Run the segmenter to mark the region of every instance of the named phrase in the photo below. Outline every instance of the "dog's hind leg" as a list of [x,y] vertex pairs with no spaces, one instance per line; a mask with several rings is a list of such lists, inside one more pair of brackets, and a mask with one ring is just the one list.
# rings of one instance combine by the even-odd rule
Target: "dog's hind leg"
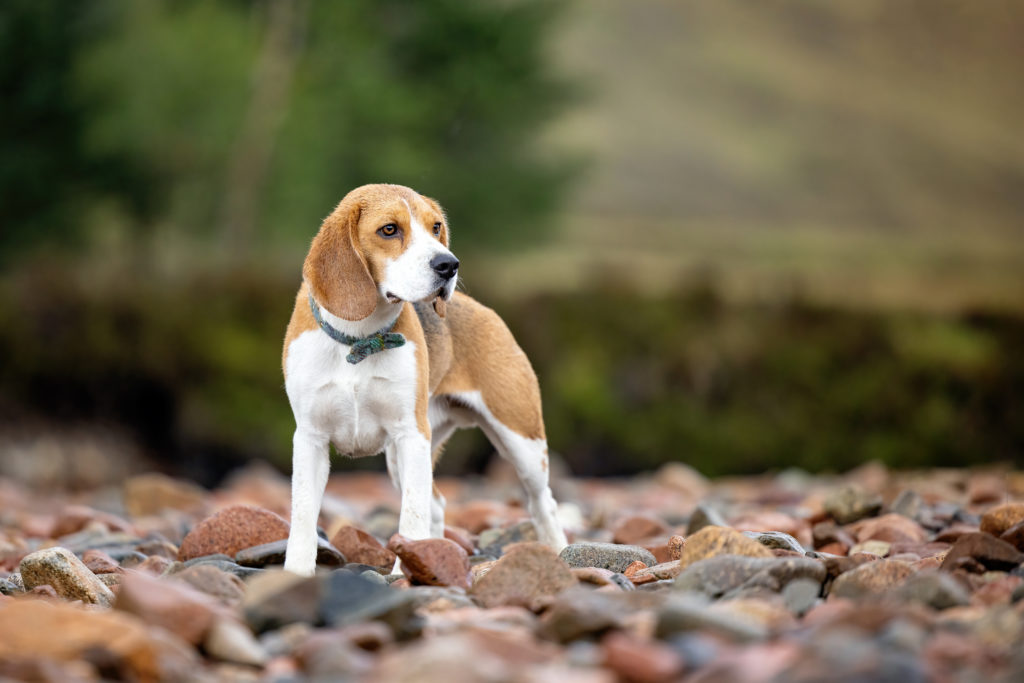
[[293,438],[293,461],[291,515],[290,530],[286,548],[285,569],[299,575],[310,576],[315,572],[317,549],[317,522],[330,466],[327,438],[297,429]]
[[[478,425],[501,455],[512,464],[527,494],[528,509],[536,526],[540,541],[559,551],[567,545],[566,537],[557,516],[557,504],[549,487],[549,465],[547,445],[542,424],[516,425],[525,432],[542,435],[535,438],[525,436],[493,415],[478,392],[457,395],[458,400],[476,413]],[[538,407],[535,420],[540,420]]]

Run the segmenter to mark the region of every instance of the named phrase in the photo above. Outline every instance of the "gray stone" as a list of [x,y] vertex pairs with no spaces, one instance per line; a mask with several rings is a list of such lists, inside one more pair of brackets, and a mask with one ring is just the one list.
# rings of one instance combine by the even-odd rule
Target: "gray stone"
[[22,559],[19,569],[26,588],[30,590],[40,585],[51,585],[60,597],[110,607],[114,600],[114,596],[110,589],[79,560],[70,550],[60,547],[53,547],[33,552]]
[[389,585],[389,583],[385,577],[373,568],[361,571],[356,573],[360,576],[374,583],[382,585]]
[[239,577],[244,580],[260,574],[265,569],[247,567],[243,567],[235,562],[226,555],[220,554],[215,554],[196,558],[183,563],[177,563],[168,568],[165,575],[172,575],[181,571],[186,568],[196,566],[209,565]]
[[539,540],[538,533],[534,524],[531,520],[525,520],[504,529],[492,529],[486,530],[479,535],[478,543],[482,554],[497,558],[501,557],[506,547],[514,543],[525,542],[534,542]]
[[823,502],[823,509],[840,524],[847,524],[877,514],[881,509],[883,500],[880,495],[870,492],[855,484],[849,484],[836,489],[826,496]]
[[0,579],[0,594],[9,596],[17,594],[22,592],[15,583],[5,579]]
[[611,629],[622,627],[629,612],[623,609],[623,602],[610,593],[603,593],[574,586],[560,594],[546,611],[537,633],[546,639],[567,643],[592,634],[600,634]]
[[778,531],[766,531],[760,532],[748,531],[744,531],[743,534],[757,541],[768,548],[788,550],[805,554],[806,550],[793,535]]
[[790,582],[784,587],[782,594],[785,606],[793,613],[799,616],[805,613],[818,602],[822,586],[820,582],[811,579],[801,578]]
[[[270,565],[284,565],[287,538],[275,541],[243,549],[235,555],[234,561],[244,567],[254,567],[261,568]],[[318,542],[316,564],[320,566],[337,567],[344,565],[346,560],[343,554],[327,541],[317,536]]]
[[364,520],[363,527],[365,531],[378,538],[388,539],[398,531],[398,513],[390,508],[386,507],[377,507],[368,513]]
[[908,489],[902,491],[893,502],[890,508],[893,513],[899,514],[910,519],[917,521],[925,506],[924,502],[920,495],[912,490]]
[[707,598],[690,593],[670,595],[658,611],[656,632],[657,638],[666,639],[681,633],[696,631],[715,633],[728,639],[743,642],[763,640],[769,636],[769,629],[762,624],[742,619],[726,613],[710,611]]
[[11,583],[15,588],[19,592],[25,592],[25,586],[21,575],[18,571],[8,576],[7,581]]
[[798,579],[806,579],[816,583],[820,588],[826,577],[827,571],[823,563],[813,559],[801,557],[757,558],[734,555],[721,555],[696,562],[685,569],[675,579],[676,590],[701,592],[711,597],[720,597],[742,591],[747,592],[757,589],[779,592],[789,583]]
[[688,522],[686,532],[687,537],[708,526],[720,526],[725,527],[729,526],[723,515],[713,507],[706,503],[700,503],[696,507]]
[[932,570],[927,570],[912,575],[893,592],[898,599],[924,604],[938,610],[959,606],[964,606],[970,604],[970,595],[963,585],[949,573]]
[[260,667],[266,664],[269,659],[268,653],[254,637],[248,628],[233,619],[225,618],[219,618],[213,624],[204,639],[203,648],[208,655],[220,660],[241,664]]
[[636,561],[640,561],[649,567],[658,563],[651,552],[638,546],[624,545],[608,543],[586,542],[570,544],[561,551],[559,556],[570,568],[585,567],[598,567],[621,573],[631,564]]

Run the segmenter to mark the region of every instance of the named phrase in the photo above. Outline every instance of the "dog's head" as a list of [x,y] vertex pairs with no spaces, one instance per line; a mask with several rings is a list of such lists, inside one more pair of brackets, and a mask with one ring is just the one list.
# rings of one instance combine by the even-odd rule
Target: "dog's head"
[[456,286],[459,262],[448,248],[449,236],[445,215],[437,202],[403,186],[384,184],[362,186],[350,192],[324,221],[305,260],[303,274],[317,302],[331,313],[346,320],[362,320],[371,314],[382,301],[433,301],[439,315],[444,315],[444,302],[450,299]]

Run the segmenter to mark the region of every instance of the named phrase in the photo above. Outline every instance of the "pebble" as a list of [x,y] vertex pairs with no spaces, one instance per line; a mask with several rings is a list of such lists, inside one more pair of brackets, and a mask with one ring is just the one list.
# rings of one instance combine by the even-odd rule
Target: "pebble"
[[803,615],[818,603],[823,585],[818,580],[805,578],[796,578],[786,584],[782,591],[783,600],[787,609],[794,614]]
[[497,559],[503,555],[507,547],[515,543],[526,542],[536,542],[539,538],[535,525],[531,520],[525,520],[502,529],[489,529],[480,533],[478,540],[481,554]]
[[1024,522],[1024,503],[1007,503],[992,508],[982,515],[980,522],[980,531],[998,537],[1013,526]]
[[890,589],[898,586],[912,574],[913,570],[909,564],[891,560],[880,559],[875,561],[865,563],[838,576],[833,583],[831,593],[836,596],[857,599],[880,596]]
[[335,533],[331,540],[331,545],[337,548],[349,562],[364,564],[382,571],[390,571],[395,565],[396,555],[381,544],[378,540],[368,533],[353,526],[344,526]]
[[759,542],[748,537],[741,532],[725,527],[709,526],[688,537],[682,551],[679,564],[684,568],[698,561],[721,555],[738,555],[767,558],[774,557],[770,550]]
[[270,658],[267,653],[248,628],[234,619],[221,617],[215,620],[206,635],[203,646],[206,653],[219,660],[258,667],[264,666]]
[[728,554],[716,556],[693,563],[684,568],[674,581],[676,590],[702,592],[714,598],[757,589],[779,592],[790,582],[799,579],[807,579],[815,582],[820,587],[827,575],[826,567],[821,561],[803,557],[779,558],[759,558]]
[[895,590],[895,596],[900,600],[922,604],[937,610],[942,610],[954,607],[964,606],[970,604],[970,597],[968,592],[961,582],[947,572],[933,571],[922,571],[908,577],[906,581]]
[[58,596],[71,600],[80,600],[84,602],[109,607],[114,603],[114,593],[70,551],[65,548],[54,547],[37,551],[28,555],[21,560],[19,570],[25,588],[29,590],[42,585],[50,585]]
[[235,607],[241,604],[245,596],[245,585],[239,577],[210,565],[194,565],[183,569],[172,575],[173,580],[183,582],[195,589],[214,598],[220,603],[229,607]]
[[685,663],[681,656],[672,648],[656,641],[642,640],[625,632],[617,631],[606,636],[601,642],[605,665],[620,676],[623,680],[641,683],[657,683],[674,680],[683,670]]
[[199,523],[183,539],[177,559],[183,561],[218,553],[233,557],[241,550],[266,543],[288,538],[289,526],[285,520],[273,512],[253,506],[245,505],[234,505],[223,509]]
[[882,508],[882,499],[880,495],[868,491],[856,484],[847,484],[829,493],[822,502],[823,509],[828,514],[839,524],[848,524],[876,514]]
[[403,571],[413,584],[441,586],[456,586],[467,590],[471,584],[470,566],[467,553],[460,545],[446,538],[435,538],[419,540],[411,540],[396,533],[389,541],[388,548],[401,559]]
[[[234,561],[241,566],[246,567],[262,568],[271,565],[284,565],[287,543],[287,539],[282,539],[246,548],[237,552],[234,557]],[[346,563],[346,557],[330,543],[318,537],[316,565],[327,567],[340,567]]]
[[705,527],[712,526],[727,527],[728,523],[724,517],[717,509],[706,503],[700,503],[695,508],[689,519],[686,530],[686,537],[691,536]]
[[505,605],[518,605],[531,607],[537,599],[555,595],[577,583],[568,566],[550,547],[537,543],[516,544],[484,574],[477,577],[469,593],[480,605],[487,608]]
[[802,555],[806,553],[806,549],[803,546],[794,536],[780,531],[764,531],[760,532],[750,531],[742,531],[744,535],[758,542],[763,546],[774,549],[780,549],[792,551]]
[[611,528],[613,542],[617,544],[630,545],[638,545],[644,540],[669,534],[672,529],[660,519],[647,515],[632,515],[618,520]]
[[148,624],[157,625],[170,631],[193,645],[202,643],[208,630],[218,616],[229,617],[230,613],[219,605],[213,598],[192,588],[187,583],[159,579],[143,572],[132,572],[124,574],[115,606],[117,610],[136,615]]
[[977,532],[963,535],[955,542],[943,561],[942,568],[947,571],[962,567],[972,569],[977,565],[984,569],[993,570],[1010,571],[1024,563],[1024,554],[1009,543],[986,533]]
[[639,546],[623,545],[611,543],[582,542],[568,545],[559,554],[560,559],[570,567],[598,567],[621,573],[633,562],[639,561],[648,566],[657,565],[657,561],[651,552]]

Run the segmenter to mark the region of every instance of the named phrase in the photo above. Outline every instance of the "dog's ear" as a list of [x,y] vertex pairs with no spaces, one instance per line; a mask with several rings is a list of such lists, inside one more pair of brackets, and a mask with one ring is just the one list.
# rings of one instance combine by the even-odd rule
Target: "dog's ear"
[[446,317],[446,309],[447,303],[443,297],[439,296],[433,301],[433,307],[437,315],[442,319]]
[[426,202],[442,216],[442,230],[439,239],[445,247],[449,247],[449,237],[447,216],[445,214],[443,209],[437,201],[424,195],[421,195]]
[[377,303],[377,290],[364,258],[355,245],[356,233],[361,207],[356,204],[350,207],[340,207],[327,217],[313,241],[303,267],[303,277],[308,283],[317,302],[331,313],[343,319],[352,321],[364,319],[375,310]]

